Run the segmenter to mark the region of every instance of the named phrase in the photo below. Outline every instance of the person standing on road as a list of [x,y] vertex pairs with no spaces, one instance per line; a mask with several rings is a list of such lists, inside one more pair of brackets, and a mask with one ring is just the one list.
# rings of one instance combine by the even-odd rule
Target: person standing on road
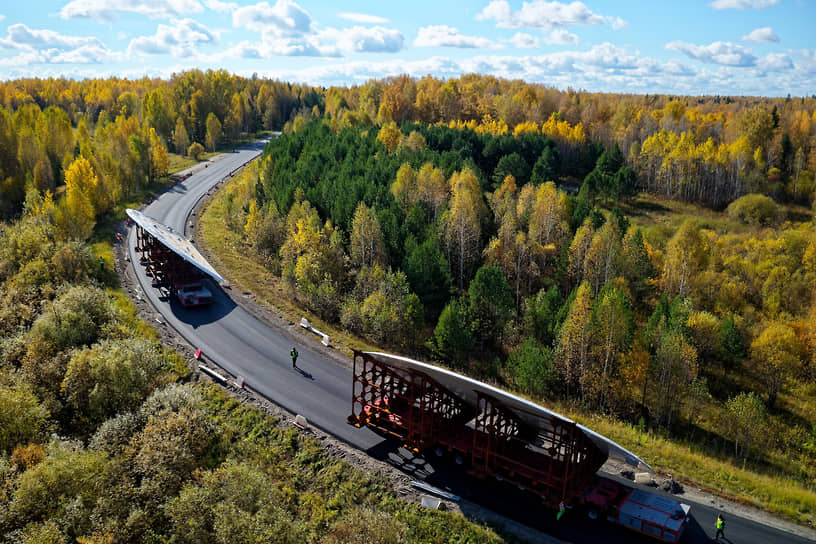
[[722,515],[718,514],[716,522],[716,532],[715,539],[719,539],[721,537],[725,538],[724,535],[724,519]]
[[292,347],[292,349],[290,353],[290,356],[292,360],[292,364],[293,368],[296,368],[296,362],[299,354],[295,347]]

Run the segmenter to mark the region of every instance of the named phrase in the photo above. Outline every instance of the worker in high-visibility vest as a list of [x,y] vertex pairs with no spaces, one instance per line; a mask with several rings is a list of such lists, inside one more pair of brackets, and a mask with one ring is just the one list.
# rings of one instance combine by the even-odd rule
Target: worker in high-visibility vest
[[298,352],[294,346],[290,352],[290,356],[292,360],[292,364],[293,368],[296,368],[296,361],[298,357]]
[[716,532],[715,539],[719,539],[722,536],[724,539],[724,519],[722,515],[718,514],[716,522]]

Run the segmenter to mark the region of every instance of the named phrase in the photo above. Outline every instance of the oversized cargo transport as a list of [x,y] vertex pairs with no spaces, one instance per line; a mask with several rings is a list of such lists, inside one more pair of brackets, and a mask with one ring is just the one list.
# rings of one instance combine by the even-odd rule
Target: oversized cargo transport
[[128,209],[127,214],[136,224],[136,250],[147,275],[151,277],[153,287],[167,290],[177,297],[182,306],[187,307],[205,306],[213,302],[212,292],[203,285],[202,280],[208,276],[222,283],[225,281],[197,250],[191,241],[164,224],[136,210]]
[[[491,477],[535,494],[546,505],[554,508],[574,502],[592,507],[596,518],[601,511],[618,523],[669,542],[677,542],[690,509],[686,505],[675,508],[670,500],[638,490],[637,494],[624,494],[622,485],[614,482],[597,487],[596,473],[609,457],[652,471],[639,457],[612,441],[558,413],[484,383],[442,368],[406,358],[382,353],[354,351],[352,409],[347,423],[359,427],[366,426],[385,436],[396,438],[407,448],[417,452],[431,448],[447,450],[477,478]],[[646,500],[645,494],[655,499]]]

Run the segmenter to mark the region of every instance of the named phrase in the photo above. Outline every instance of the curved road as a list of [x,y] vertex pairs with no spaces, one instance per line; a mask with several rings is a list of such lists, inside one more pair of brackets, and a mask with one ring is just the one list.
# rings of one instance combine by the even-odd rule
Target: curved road
[[[416,458],[367,429],[357,429],[345,423],[351,407],[351,371],[325,359],[305,346],[299,346],[298,369],[293,369],[288,354],[292,346],[291,340],[259,321],[233,302],[227,293],[210,283],[215,299],[214,304],[204,308],[185,309],[172,297],[166,298],[153,288],[139,265],[134,264],[143,293],[169,324],[193,346],[201,349],[207,358],[236,376],[243,376],[248,386],[293,413],[304,415],[311,423],[377,458],[387,461],[408,473],[454,492],[551,535],[570,542],[645,543],[654,541],[612,525],[587,523],[577,515],[569,515],[556,524],[551,514],[538,506],[534,500],[519,500],[519,492],[468,478],[446,460]],[[234,170],[259,155],[265,142],[261,141],[238,149],[203,169],[159,196],[143,209],[144,213],[183,234],[187,219],[199,200]],[[731,515],[727,515],[726,534],[730,543],[805,543],[809,540]],[[692,520],[682,540],[686,543],[711,542],[716,509],[692,502]],[[132,263],[139,263],[135,252],[135,236],[128,236],[128,249]]]

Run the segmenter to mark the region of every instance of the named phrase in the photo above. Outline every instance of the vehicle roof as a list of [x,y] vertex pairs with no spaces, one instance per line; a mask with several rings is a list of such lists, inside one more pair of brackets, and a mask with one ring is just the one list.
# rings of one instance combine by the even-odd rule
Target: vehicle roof
[[[680,502],[639,489],[634,489],[622,503],[619,509],[621,513],[670,529],[676,532],[682,525],[686,510]],[[684,516],[676,518],[672,517],[677,511],[682,511]]]

